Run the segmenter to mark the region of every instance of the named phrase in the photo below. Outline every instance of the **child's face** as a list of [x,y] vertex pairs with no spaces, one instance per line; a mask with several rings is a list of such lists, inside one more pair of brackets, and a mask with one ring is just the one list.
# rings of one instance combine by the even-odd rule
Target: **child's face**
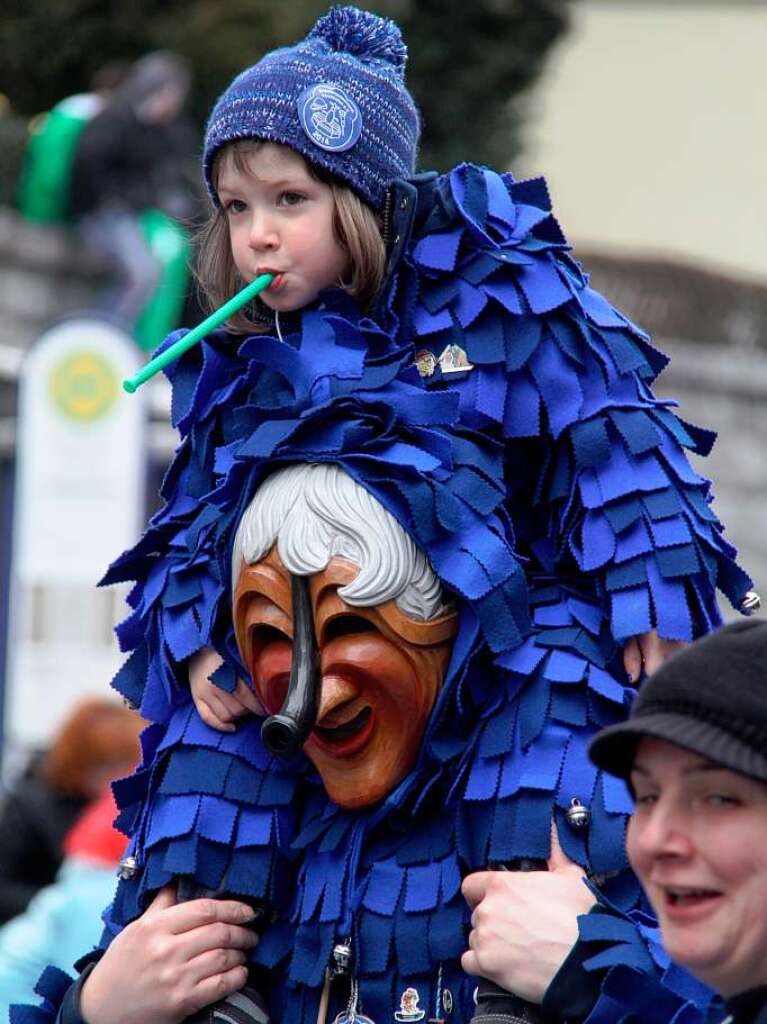
[[248,171],[239,170],[230,151],[223,156],[218,181],[218,196],[228,222],[233,259],[240,274],[248,283],[266,271],[278,275],[269,290],[260,294],[264,304],[277,311],[293,311],[310,304],[322,289],[338,284],[345,274],[349,262],[347,252],[336,240],[333,230],[334,200],[330,186],[313,178],[303,158],[285,146],[265,143],[244,156]]

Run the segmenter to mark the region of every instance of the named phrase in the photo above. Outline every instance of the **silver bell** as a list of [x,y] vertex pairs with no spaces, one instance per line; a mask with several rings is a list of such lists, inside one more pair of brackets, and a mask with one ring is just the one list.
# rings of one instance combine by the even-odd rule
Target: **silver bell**
[[755,591],[748,591],[743,598],[739,607],[739,611],[745,616],[750,616],[758,612],[761,606],[761,600],[759,594]]
[[565,815],[569,825],[573,828],[579,830],[587,827],[590,821],[591,814],[589,808],[583,805],[577,797],[573,797],[571,801],[570,807],[566,810]]
[[349,973],[351,962],[351,945],[347,942],[335,944],[332,953],[331,974],[335,977],[347,974]]
[[129,855],[119,862],[118,876],[123,880],[130,880],[135,877],[138,871],[138,861],[134,856]]

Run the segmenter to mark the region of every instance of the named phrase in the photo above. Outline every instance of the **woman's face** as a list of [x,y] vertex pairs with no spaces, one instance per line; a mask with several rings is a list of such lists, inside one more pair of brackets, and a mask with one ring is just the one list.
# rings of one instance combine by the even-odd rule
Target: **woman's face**
[[639,744],[631,778],[637,806],[628,828],[627,847],[629,859],[658,915],[665,946],[670,956],[726,997],[767,982],[767,785],[722,767],[697,754],[666,741],[645,737]]

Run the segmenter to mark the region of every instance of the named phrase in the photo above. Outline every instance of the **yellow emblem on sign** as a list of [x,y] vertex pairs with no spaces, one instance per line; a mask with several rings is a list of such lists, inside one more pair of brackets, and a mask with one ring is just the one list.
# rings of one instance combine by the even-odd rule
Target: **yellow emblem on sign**
[[55,406],[65,417],[82,422],[91,422],[106,414],[114,404],[119,394],[119,378],[109,361],[99,354],[90,350],[68,354],[53,370],[50,383],[50,392]]

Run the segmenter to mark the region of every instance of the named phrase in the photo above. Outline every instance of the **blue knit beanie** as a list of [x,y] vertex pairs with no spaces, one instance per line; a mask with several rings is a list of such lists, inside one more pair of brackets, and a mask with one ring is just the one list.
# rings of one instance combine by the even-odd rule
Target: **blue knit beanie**
[[407,50],[397,26],[391,21],[352,6],[334,8],[319,19],[307,37],[294,46],[277,49],[237,76],[215,103],[206,129],[203,162],[205,180],[214,204],[219,205],[211,179],[214,156],[222,146],[237,139],[254,138],[285,144],[312,163],[339,177],[375,209],[382,207],[386,188],[393,179],[413,174],[420,127],[418,111],[403,81]]

